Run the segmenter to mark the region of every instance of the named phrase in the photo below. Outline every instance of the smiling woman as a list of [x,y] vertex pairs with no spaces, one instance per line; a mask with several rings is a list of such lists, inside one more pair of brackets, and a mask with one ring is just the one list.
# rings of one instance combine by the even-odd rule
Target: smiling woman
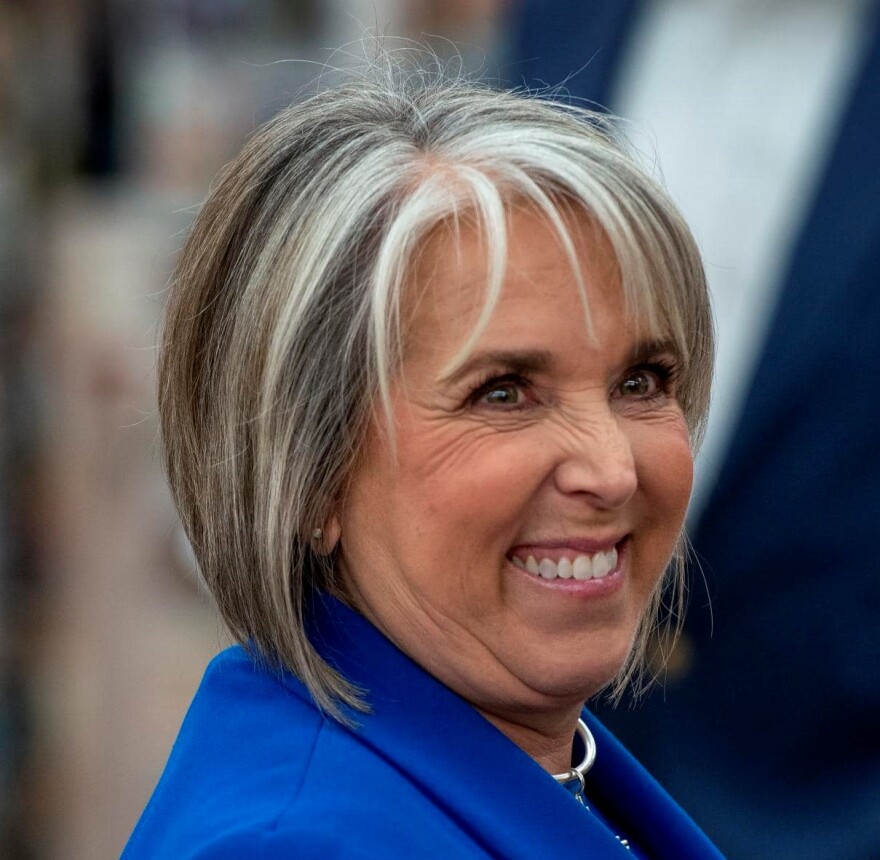
[[587,326],[581,289],[560,239],[541,213],[519,208],[507,220],[508,257],[500,295],[465,364],[450,377],[446,373],[481,312],[476,285],[487,280],[484,243],[471,225],[456,232],[441,228],[425,242],[411,275],[422,296],[407,320],[403,360],[389,387],[394,447],[385,442],[386,414],[378,413],[351,477],[350,489],[329,521],[330,540],[339,541],[338,564],[344,593],[387,636],[430,673],[464,697],[509,736],[551,771],[568,768],[573,727],[585,699],[608,684],[624,666],[680,533],[691,485],[691,450],[675,377],[680,349],[650,345],[659,333],[644,330],[626,309],[609,242],[584,216],[567,226],[590,312]]
[[604,120],[581,110],[462,83],[376,70],[363,78],[292,107],[260,132],[221,176],[195,223],[171,289],[160,372],[160,409],[171,485],[206,580],[240,646],[220,655],[208,670],[158,788],[127,849],[126,857],[552,857],[575,848],[590,856],[717,857],[710,843],[582,706],[589,696],[636,680],[671,558],[680,554],[694,451],[705,415],[712,358],[711,321],[701,266],[691,235],[662,190],[629,161]]

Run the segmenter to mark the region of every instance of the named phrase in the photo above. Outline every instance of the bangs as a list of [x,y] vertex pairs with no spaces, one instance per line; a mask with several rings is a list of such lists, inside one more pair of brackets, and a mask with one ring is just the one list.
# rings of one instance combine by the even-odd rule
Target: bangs
[[467,361],[487,327],[503,290],[508,254],[509,216],[514,209],[527,208],[547,222],[569,263],[584,311],[584,322],[591,337],[595,336],[585,281],[573,234],[583,219],[603,236],[611,251],[625,310],[634,327],[647,339],[668,343],[681,362],[681,401],[695,444],[701,432],[701,370],[706,363],[700,322],[693,310],[706,286],[698,251],[687,227],[656,186],[622,160],[603,172],[594,152],[584,168],[578,164],[578,152],[545,151],[534,145],[520,145],[520,159],[494,157],[491,163],[418,165],[417,178],[401,197],[378,253],[374,274],[371,314],[379,395],[386,417],[390,417],[390,379],[402,361],[405,341],[403,305],[416,262],[430,235],[440,228],[449,230],[455,248],[463,226],[475,229],[485,253],[487,276],[477,322],[463,336],[463,343],[442,372],[451,376]]

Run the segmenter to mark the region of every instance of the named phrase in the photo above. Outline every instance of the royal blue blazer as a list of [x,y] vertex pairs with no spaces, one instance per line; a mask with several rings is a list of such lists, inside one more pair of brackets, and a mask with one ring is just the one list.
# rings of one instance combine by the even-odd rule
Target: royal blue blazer
[[[239,647],[227,649],[212,661],[190,708],[159,783],[124,852],[123,860],[244,860],[367,858],[581,858],[623,860],[630,855],[606,826],[467,703],[411,661],[359,614],[328,598],[317,605],[313,639],[323,656],[367,692],[372,713],[356,715],[360,724],[352,730],[319,712],[305,687],[291,675],[273,673]],[[715,860],[722,857],[682,810],[597,721],[585,712],[598,746],[597,762],[589,775],[587,793],[610,825],[633,842],[640,856],[660,860]]]

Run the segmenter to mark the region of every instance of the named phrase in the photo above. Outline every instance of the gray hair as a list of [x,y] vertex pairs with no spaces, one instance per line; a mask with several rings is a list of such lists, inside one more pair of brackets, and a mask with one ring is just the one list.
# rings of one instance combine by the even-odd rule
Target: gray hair
[[[685,223],[661,187],[638,168],[617,139],[610,121],[595,113],[522,93],[498,91],[460,80],[375,70],[288,108],[257,132],[238,157],[221,172],[193,225],[171,284],[159,371],[159,406],[167,469],[177,504],[206,582],[232,635],[278,666],[290,670],[308,687],[319,707],[342,719],[342,704],[364,708],[361,693],[322,660],[308,638],[309,606],[316,591],[336,589],[334,558],[313,548],[312,537],[343,497],[375,409],[389,403],[389,385],[402,356],[401,318],[406,278],[423,238],[441,223],[466,215],[486,234],[489,274],[483,313],[458,357],[463,359],[486,325],[501,290],[506,256],[506,219],[511,206],[526,203],[546,217],[580,275],[566,214],[584,212],[606,235],[616,256],[628,309],[675,344],[682,362],[678,393],[695,449],[705,422],[713,357],[711,317],[699,253]],[[611,686],[616,695],[641,675],[645,649],[665,592],[679,606],[683,599],[682,538],[669,584],[658,586],[629,659]]]

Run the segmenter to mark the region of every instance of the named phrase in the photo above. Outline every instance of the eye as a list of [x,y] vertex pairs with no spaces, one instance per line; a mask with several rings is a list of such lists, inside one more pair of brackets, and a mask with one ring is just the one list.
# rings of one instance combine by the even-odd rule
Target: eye
[[491,379],[477,387],[471,397],[471,401],[475,405],[503,409],[520,407],[525,404],[527,398],[526,391],[529,385],[527,381],[518,377],[506,376]]
[[669,392],[674,373],[674,367],[662,364],[653,364],[635,368],[629,371],[615,389],[614,395],[620,398],[645,401],[657,398]]
[[621,396],[628,397],[644,398],[653,396],[660,392],[660,385],[656,375],[648,371],[640,370],[632,373],[624,380],[620,383],[619,392]]
[[505,383],[503,384],[494,386],[483,395],[482,400],[488,404],[493,405],[516,405],[522,400],[522,393],[519,387],[513,383]]

